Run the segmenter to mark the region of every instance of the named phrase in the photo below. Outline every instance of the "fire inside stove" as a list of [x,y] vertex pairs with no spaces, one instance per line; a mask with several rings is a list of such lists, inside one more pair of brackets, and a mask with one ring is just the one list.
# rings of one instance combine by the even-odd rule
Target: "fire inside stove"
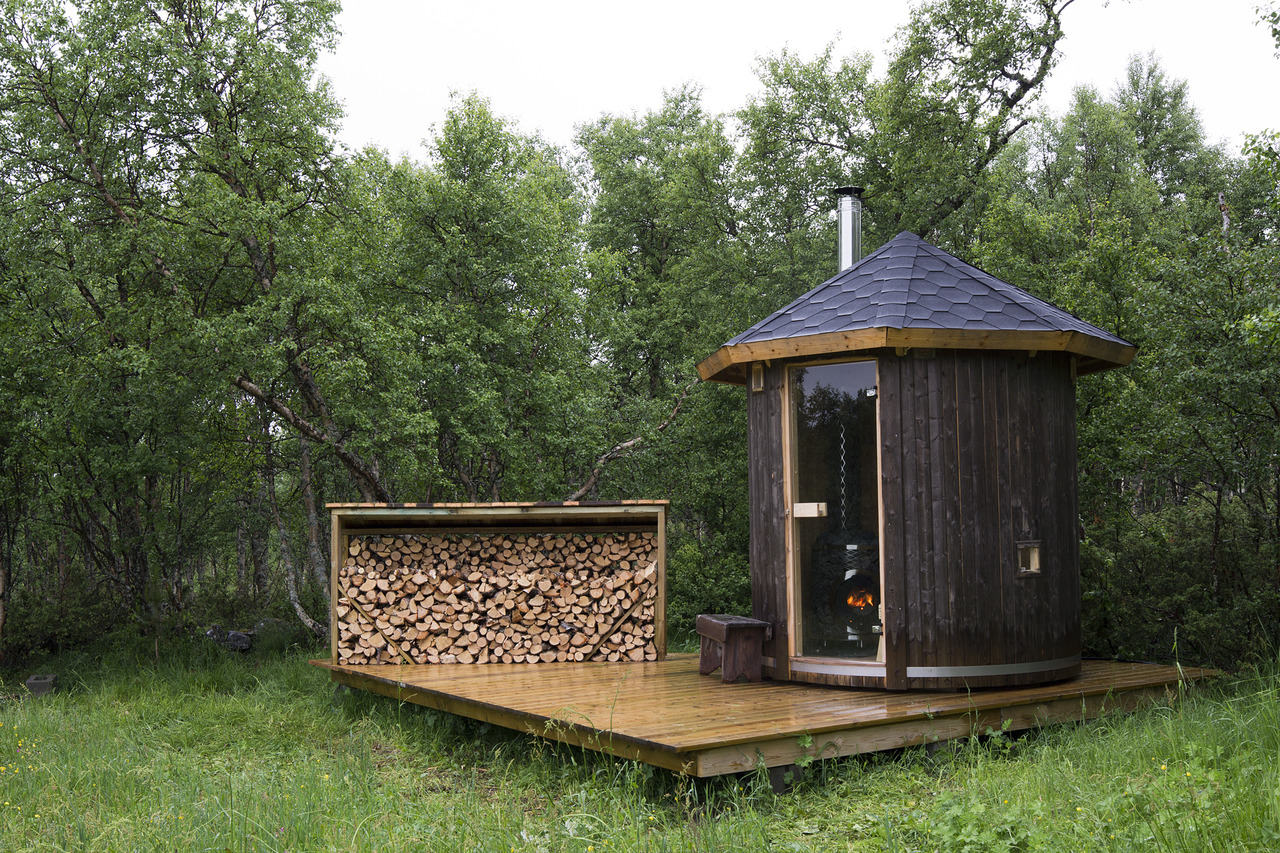
[[856,609],[861,609],[874,606],[874,595],[869,591],[863,591],[851,592],[846,598],[846,605]]
[[837,595],[837,600],[843,605],[840,609],[844,622],[845,640],[857,648],[871,651],[877,647],[882,628],[879,616],[878,587],[878,578],[866,572],[854,571],[846,578]]

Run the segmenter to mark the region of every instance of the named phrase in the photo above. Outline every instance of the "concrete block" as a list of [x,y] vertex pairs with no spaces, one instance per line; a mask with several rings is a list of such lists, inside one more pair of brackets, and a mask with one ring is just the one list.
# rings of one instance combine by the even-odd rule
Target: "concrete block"
[[54,692],[57,688],[57,674],[39,674],[30,676],[24,684],[33,696],[42,696]]

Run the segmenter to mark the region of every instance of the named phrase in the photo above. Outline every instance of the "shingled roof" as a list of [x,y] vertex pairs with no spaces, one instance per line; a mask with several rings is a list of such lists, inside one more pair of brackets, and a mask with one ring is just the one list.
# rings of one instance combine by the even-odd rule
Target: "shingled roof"
[[742,384],[746,363],[777,358],[809,357],[887,347],[1064,351],[1079,355],[1078,369],[1082,374],[1128,365],[1137,351],[1133,345],[967,263],[905,231],[873,253],[744,331],[697,366],[703,379]]

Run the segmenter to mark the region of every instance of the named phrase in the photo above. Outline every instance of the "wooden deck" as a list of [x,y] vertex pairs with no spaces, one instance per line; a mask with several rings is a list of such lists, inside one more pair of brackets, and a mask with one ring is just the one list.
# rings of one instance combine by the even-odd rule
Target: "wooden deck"
[[1086,661],[1080,678],[1047,686],[958,692],[898,693],[775,682],[722,684],[718,675],[699,676],[697,655],[671,655],[664,661],[640,663],[393,665],[340,666],[323,659],[311,663],[328,670],[336,683],[700,777],[794,764],[805,755],[827,758],[940,741],[1007,727],[1015,731],[1046,724],[1093,718],[1114,711],[1130,711],[1177,691],[1178,681],[1205,678],[1210,671],[1143,664]]

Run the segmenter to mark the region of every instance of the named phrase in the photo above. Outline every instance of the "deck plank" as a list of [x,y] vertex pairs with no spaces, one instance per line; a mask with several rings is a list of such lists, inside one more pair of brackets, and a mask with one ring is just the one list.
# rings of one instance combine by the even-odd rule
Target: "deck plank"
[[793,763],[802,755],[831,757],[964,736],[1009,720],[1011,730],[1094,717],[1112,710],[1131,710],[1175,690],[1180,681],[1208,677],[1210,671],[1155,665],[1086,661],[1079,678],[1051,685],[956,692],[887,692],[781,682],[722,684],[718,674],[699,676],[697,655],[669,655],[665,661],[638,663],[595,663],[345,666],[313,660],[339,683],[530,733],[701,776]]

